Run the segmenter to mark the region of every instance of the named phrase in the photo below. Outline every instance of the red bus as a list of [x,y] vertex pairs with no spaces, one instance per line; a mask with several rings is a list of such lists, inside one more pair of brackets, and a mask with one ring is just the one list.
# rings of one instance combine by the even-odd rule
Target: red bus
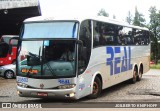
[[[14,37],[19,37],[16,35],[3,35],[0,40],[0,66],[11,64],[16,62],[16,57],[17,45],[18,41],[13,39],[14,40],[10,40],[12,41],[9,40]],[[8,42],[10,41],[11,43]]]

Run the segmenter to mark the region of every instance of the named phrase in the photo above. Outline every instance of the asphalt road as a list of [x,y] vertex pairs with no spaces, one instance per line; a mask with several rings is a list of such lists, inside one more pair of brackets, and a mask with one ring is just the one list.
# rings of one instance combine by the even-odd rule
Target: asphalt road
[[[15,79],[6,79],[0,78],[0,102],[13,102],[28,103],[32,103],[39,104],[44,103],[49,105],[49,107],[55,107],[54,103],[55,104],[58,106],[56,106],[57,108],[62,107],[69,107],[67,106],[64,106],[68,103],[76,103],[74,107],[78,107],[79,103],[83,104],[85,108],[86,107],[96,107],[97,103],[101,104],[102,106],[104,105],[100,103],[114,103],[110,105],[114,105],[116,103],[139,103],[156,103],[160,102],[160,70],[150,70],[149,72],[144,74],[141,81],[134,84],[131,84],[127,82],[124,82],[115,86],[108,88],[102,91],[102,93],[100,97],[96,99],[89,99],[86,97],[81,99],[77,101],[61,100],[46,99],[30,98],[23,98],[18,96],[17,94],[16,87],[16,83]],[[158,104],[159,109],[160,108],[160,104]],[[73,106],[69,106],[71,108]]]

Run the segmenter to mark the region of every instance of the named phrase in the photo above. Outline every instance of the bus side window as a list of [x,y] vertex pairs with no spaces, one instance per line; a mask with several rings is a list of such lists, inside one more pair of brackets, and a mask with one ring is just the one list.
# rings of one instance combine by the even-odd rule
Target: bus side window
[[149,43],[149,32],[147,31],[143,31],[143,33],[144,45],[148,45]]
[[105,23],[97,21],[94,21],[93,26],[93,35],[94,33],[93,40],[94,40],[93,43],[93,47],[103,46],[110,45],[120,45],[121,43],[120,37],[118,33],[119,33],[119,29],[120,30],[118,25],[111,24],[109,23]]
[[141,30],[135,29],[133,30],[135,30],[134,37],[135,41],[134,42],[135,45],[143,45],[142,39],[143,35]]
[[121,41],[121,45],[132,45],[134,40],[133,35],[132,28],[127,27],[123,27],[120,31],[119,34]]

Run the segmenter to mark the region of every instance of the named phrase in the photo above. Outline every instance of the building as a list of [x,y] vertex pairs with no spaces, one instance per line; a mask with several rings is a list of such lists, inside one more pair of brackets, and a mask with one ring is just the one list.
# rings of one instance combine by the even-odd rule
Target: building
[[0,3],[0,38],[3,35],[18,35],[20,31],[20,28],[24,19],[35,16],[39,16],[41,14],[38,2],[38,0],[1,0]]

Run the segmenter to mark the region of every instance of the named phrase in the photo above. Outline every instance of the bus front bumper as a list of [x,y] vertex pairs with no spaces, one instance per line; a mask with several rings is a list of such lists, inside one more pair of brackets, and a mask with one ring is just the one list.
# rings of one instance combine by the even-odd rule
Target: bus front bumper
[[43,98],[60,98],[64,99],[62,98],[78,99],[76,96],[75,89],[76,88],[66,89],[37,89],[25,88],[17,86],[17,92],[20,97],[28,97]]

